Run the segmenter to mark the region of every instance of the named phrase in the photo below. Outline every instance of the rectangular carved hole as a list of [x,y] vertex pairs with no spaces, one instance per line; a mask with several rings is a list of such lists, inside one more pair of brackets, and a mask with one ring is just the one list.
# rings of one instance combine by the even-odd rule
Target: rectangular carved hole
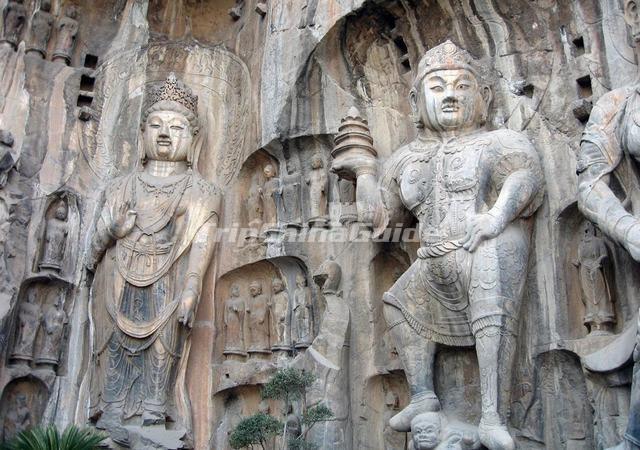
[[529,98],[533,98],[534,92],[534,85],[532,84],[526,84],[523,88],[523,94]]
[[93,91],[94,89],[95,82],[95,78],[84,75],[82,75],[81,78],[80,89],[83,91]]
[[398,36],[394,38],[394,42],[395,44],[403,55],[407,54],[408,53],[408,49],[404,41],[401,36]]
[[94,55],[88,54],[85,56],[84,67],[94,69],[97,67],[98,61],[98,57]]
[[585,47],[584,40],[582,36],[580,36],[573,40],[572,43],[573,43],[575,56],[579,56],[585,54]]
[[578,89],[578,94],[579,98],[587,98],[592,96],[592,88],[590,76],[586,75],[577,79],[576,81]]
[[89,96],[83,95],[79,95],[77,101],[77,106],[80,107],[87,106],[91,106],[93,98]]

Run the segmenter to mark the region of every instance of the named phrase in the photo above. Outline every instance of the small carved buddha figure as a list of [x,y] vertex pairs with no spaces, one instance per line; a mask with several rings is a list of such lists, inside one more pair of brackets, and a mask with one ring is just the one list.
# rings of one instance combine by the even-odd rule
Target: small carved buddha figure
[[35,341],[41,320],[41,308],[38,302],[36,289],[33,288],[28,291],[25,301],[21,303],[18,315],[17,332],[16,339],[12,356],[12,360],[25,364],[29,364],[33,360],[34,346]]
[[286,440],[288,441],[299,438],[302,433],[302,429],[300,417],[294,413],[292,405],[289,405],[288,412],[286,419],[286,424],[287,428],[286,433],[288,439]]
[[590,221],[585,221],[583,225],[583,234],[578,249],[578,257],[576,263],[579,269],[580,279],[585,309],[584,324],[589,329],[590,335],[596,335],[611,334],[612,329],[615,322],[615,316],[611,294],[604,270],[604,263],[608,258],[608,252],[605,242],[597,233],[595,226]]
[[363,184],[357,174],[377,174],[378,168],[377,155],[359,154],[334,160],[332,170],[338,173],[348,172],[351,179],[357,179],[357,204],[375,205],[374,226],[379,233],[389,224],[408,222],[408,211],[419,221],[420,245],[416,260],[384,296],[384,314],[405,370],[412,396],[409,404],[389,421],[395,431],[409,431],[412,418],[421,413],[439,411],[441,406],[434,389],[434,359],[439,345],[458,347],[475,347],[479,365],[482,411],[479,432],[483,445],[492,450],[514,450],[515,444],[506,424],[516,340],[524,284],[527,277],[532,218],[544,197],[544,178],[537,151],[524,134],[507,129],[489,130],[487,124],[495,78],[482,63],[448,40],[429,50],[420,61],[409,100],[418,130],[417,138],[394,152],[384,164],[379,183]]
[[3,188],[6,184],[9,177],[9,173],[14,166],[15,162],[12,151],[15,141],[11,132],[0,128],[0,188]]
[[58,367],[63,340],[65,327],[67,320],[67,316],[64,310],[64,295],[62,294],[56,298],[55,303],[46,310],[43,317],[42,324],[43,337],[41,346],[36,355],[36,364],[40,366],[46,366],[54,370]]
[[248,318],[248,327],[249,333],[248,352],[250,355],[259,354],[270,354],[269,329],[269,317],[268,298],[263,292],[262,283],[258,280],[254,280],[249,286],[250,297],[247,303],[246,313]]
[[[222,195],[219,188],[205,180],[197,170],[198,97],[172,73],[164,82],[152,85],[145,95],[140,131],[142,155],[136,169],[109,182],[102,197],[104,201],[93,234],[87,268],[95,272],[92,289],[91,313],[94,336],[94,346],[90,364],[90,418],[98,428],[105,430],[124,447],[131,444],[122,433],[123,427],[144,428],[154,426],[150,439],[170,432],[189,441],[191,434],[191,414],[185,381],[191,333],[201,295],[204,275],[213,255]],[[171,423],[168,431],[166,423],[169,419]]]
[[225,332],[224,337],[224,355],[235,355],[246,356],[244,337],[244,327],[245,301],[240,296],[240,287],[235,282],[230,289],[230,297],[224,302],[224,328]]
[[288,174],[282,178],[282,199],[283,203],[282,212],[282,218],[281,222],[287,227],[298,228],[302,227],[302,193],[301,176],[295,161],[289,158],[286,162],[286,166]]
[[260,174],[256,172],[252,176],[246,199],[246,210],[250,231],[247,236],[247,240],[254,241],[259,237],[263,225],[264,209],[264,203],[262,183]]
[[272,280],[272,293],[269,306],[270,308],[269,316],[271,324],[271,350],[290,350],[290,341],[287,323],[287,317],[289,309],[289,297],[285,289],[284,281],[277,277]]
[[308,286],[306,277],[302,274],[296,275],[296,289],[294,293],[293,308],[293,321],[295,332],[294,340],[296,348],[305,348],[310,346],[313,339],[313,307],[311,290]]
[[5,441],[14,437],[18,434],[29,429],[33,426],[30,407],[27,394],[23,392],[18,392],[15,396],[15,407],[9,411],[5,419],[3,437]]
[[310,226],[326,226],[328,222],[327,211],[327,206],[328,178],[321,155],[317,153],[312,156],[311,163],[311,170],[306,180],[306,182],[309,187],[309,201],[310,215],[309,222]]
[[50,218],[47,221],[44,239],[43,254],[39,267],[42,270],[51,269],[49,270],[60,271],[63,265],[68,235],[68,221],[67,223],[68,210],[66,202],[62,199],[56,207],[54,215]]
[[2,34],[0,37],[0,44],[12,46],[11,48],[16,49],[20,41],[24,26],[26,22],[27,10],[24,4],[24,0],[10,0],[8,2],[3,10],[3,25]]
[[31,21],[31,26],[27,45],[26,52],[35,54],[45,59],[52,26],[53,28],[54,18],[50,11],[51,11],[51,0],[42,0],[39,9],[35,12]]
[[263,197],[263,223],[266,224],[269,229],[278,228],[278,211],[280,210],[280,206],[282,194],[280,183],[280,179],[276,175],[276,171],[273,165],[268,164],[264,167],[263,171],[266,181],[265,181],[262,189]]
[[58,21],[57,28],[56,42],[52,58],[52,61],[62,62],[67,65],[69,65],[74,51],[79,25],[77,19],[77,9],[73,6],[68,6],[65,12],[65,16]]

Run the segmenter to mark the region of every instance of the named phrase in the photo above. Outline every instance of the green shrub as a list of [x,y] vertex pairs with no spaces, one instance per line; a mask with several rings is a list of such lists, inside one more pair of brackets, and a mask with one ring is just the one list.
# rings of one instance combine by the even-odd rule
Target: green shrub
[[283,423],[277,419],[267,414],[259,413],[242,420],[235,428],[231,434],[229,443],[233,449],[237,449],[259,445],[264,449],[268,440],[276,436],[282,432],[283,427]]
[[58,429],[55,426],[51,425],[46,427],[36,427],[22,432],[12,439],[0,446],[0,450],[93,450],[104,440],[106,436],[91,428],[83,428],[81,429],[74,425],[68,426],[61,435]]

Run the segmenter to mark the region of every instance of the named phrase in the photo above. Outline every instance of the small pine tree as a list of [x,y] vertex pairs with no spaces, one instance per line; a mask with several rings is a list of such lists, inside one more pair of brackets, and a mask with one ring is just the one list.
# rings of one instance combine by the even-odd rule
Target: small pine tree
[[267,414],[259,413],[242,420],[235,428],[230,436],[230,446],[234,449],[239,449],[247,447],[253,448],[253,445],[260,445],[263,450],[268,442],[272,437],[276,436],[283,430],[283,425],[281,421]]
[[[286,443],[287,431],[287,425],[267,414],[257,414],[241,421],[231,434],[230,444],[234,449],[248,447],[259,444],[264,448],[268,439],[282,432],[282,438],[283,446],[288,443],[288,448],[294,450],[315,450],[318,446],[307,441],[308,435],[313,426],[321,422],[325,422],[333,419],[333,412],[325,404],[308,405],[306,397],[307,391],[316,378],[310,373],[293,368],[286,368],[277,371],[269,382],[265,384],[262,390],[263,399],[281,400],[284,404],[283,412],[285,416],[292,407],[294,401],[300,401],[302,406],[301,429],[300,435],[292,437]],[[267,434],[266,417],[278,422],[280,427],[276,432],[274,426],[269,428]]]

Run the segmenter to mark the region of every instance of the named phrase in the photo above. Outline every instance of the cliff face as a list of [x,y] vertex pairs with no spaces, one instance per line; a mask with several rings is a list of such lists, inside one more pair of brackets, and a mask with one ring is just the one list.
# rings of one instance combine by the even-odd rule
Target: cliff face
[[[92,273],[85,268],[106,185],[115,178],[141,168],[140,121],[148,88],[173,73],[197,94],[200,126],[193,165],[204,179],[219,186],[225,198],[219,212],[219,239],[205,276],[192,332],[185,374],[193,425],[192,448],[227,449],[230,430],[243,418],[261,410],[282,416],[281,404],[261,402],[260,389],[278,367],[289,365],[311,371],[317,378],[310,391],[308,403],[326,402],[337,419],[316,426],[309,436],[322,449],[405,449],[411,434],[391,430],[388,420],[410,402],[410,389],[383,311],[383,295],[415,260],[418,243],[359,235],[353,184],[331,173],[333,138],[353,105],[366,121],[381,165],[417,136],[408,100],[420,59],[430,49],[449,39],[481,61],[494,81],[489,128],[522,131],[538,151],[546,184],[544,201],[531,221],[532,237],[518,329],[508,421],[520,448],[606,448],[621,442],[627,422],[631,370],[619,349],[622,369],[601,373],[585,369],[584,358],[614,341],[615,336],[632,327],[640,304],[638,266],[623,248],[603,237],[606,260],[601,272],[606,284],[599,307],[613,311],[605,333],[591,333],[580,268],[585,222],[576,205],[576,154],[592,105],[607,92],[630,83],[638,72],[620,5],[616,1],[492,0],[161,0],[55,0],[47,12],[43,1],[25,0],[23,26],[5,18],[0,53],[0,128],[2,135],[0,162],[0,332],[0,424],[4,438],[37,423],[90,423],[91,371],[95,344]],[[277,293],[272,287],[276,278],[283,281],[286,297],[283,320],[289,347],[258,354],[230,352],[227,309],[235,285],[245,313],[256,297],[249,288],[257,280],[269,305]],[[480,376],[475,350],[442,346],[435,361],[436,390],[447,415],[477,425],[481,415]],[[264,223],[268,201],[276,201],[277,229],[252,235],[257,206]],[[336,290],[321,284],[325,279],[329,257],[342,269]],[[248,318],[242,318],[234,339],[253,340]],[[50,14],[50,35],[35,26],[38,11]],[[271,197],[265,167],[270,165],[281,185]],[[294,308],[306,295],[310,300],[306,317]],[[10,20],[19,3],[0,0]],[[309,327],[309,343],[301,338],[305,326]],[[275,327],[268,330],[273,347]]]

